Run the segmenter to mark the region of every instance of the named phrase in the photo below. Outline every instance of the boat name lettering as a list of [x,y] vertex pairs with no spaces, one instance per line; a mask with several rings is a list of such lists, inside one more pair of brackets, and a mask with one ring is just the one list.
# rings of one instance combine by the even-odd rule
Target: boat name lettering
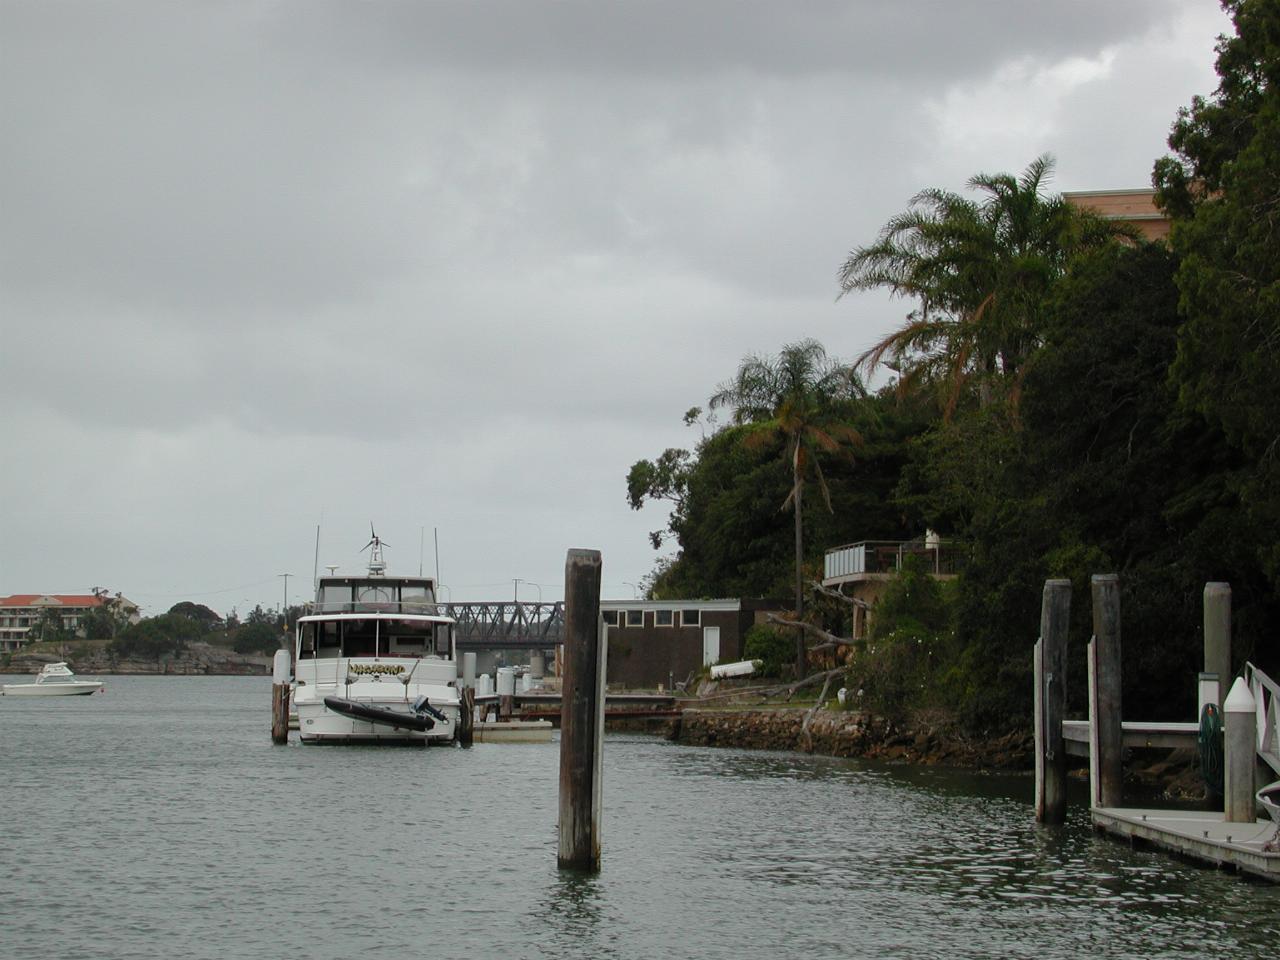
[[403,665],[363,664],[353,664],[350,668],[351,672],[358,675],[373,675],[382,674],[395,675],[402,674],[405,669]]

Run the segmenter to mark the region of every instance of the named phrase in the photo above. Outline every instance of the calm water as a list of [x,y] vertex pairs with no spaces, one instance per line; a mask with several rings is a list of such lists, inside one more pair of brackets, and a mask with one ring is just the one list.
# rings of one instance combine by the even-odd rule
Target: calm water
[[606,744],[602,872],[591,877],[561,874],[555,867],[558,744],[415,750],[270,744],[268,678],[107,678],[107,694],[61,700],[0,699],[0,956],[7,958],[257,957],[348,958],[545,957],[694,958],[934,956],[965,957],[1274,957],[1280,954],[1280,889],[1140,852],[1090,834],[1077,803],[1070,826],[1053,831],[1032,824],[1029,779],[970,776],[792,755],[682,747],[643,736],[610,736]]

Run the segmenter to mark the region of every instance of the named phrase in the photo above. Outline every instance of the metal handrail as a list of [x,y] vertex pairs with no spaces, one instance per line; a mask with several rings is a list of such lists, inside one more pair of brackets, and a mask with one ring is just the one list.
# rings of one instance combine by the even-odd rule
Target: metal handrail
[[1254,665],[1247,662],[1244,668],[1244,678],[1255,701],[1257,752],[1276,772],[1280,774],[1280,686]]

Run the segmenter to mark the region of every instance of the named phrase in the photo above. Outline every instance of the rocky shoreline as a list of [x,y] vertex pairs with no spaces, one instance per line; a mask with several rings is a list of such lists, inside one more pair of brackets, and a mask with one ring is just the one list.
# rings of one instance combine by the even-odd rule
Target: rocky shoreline
[[872,759],[917,764],[1008,771],[1030,771],[1034,763],[1031,731],[1010,733],[986,739],[968,738],[946,724],[922,721],[907,727],[862,712],[822,709],[815,712],[805,728],[810,712],[808,708],[726,709],[686,707],[672,738],[689,745],[737,747],[751,749],[787,750],[838,757]]
[[35,674],[47,663],[65,661],[75,673],[84,676],[103,675],[269,675],[271,671],[271,657],[241,654],[226,648],[203,643],[193,643],[181,654],[155,659],[129,659],[113,657],[104,644],[68,644],[65,655],[42,652],[20,652],[13,655],[2,671],[13,674]]
[[[829,756],[1030,775],[1034,768],[1034,741],[1030,729],[982,738],[967,735],[943,718],[918,718],[910,724],[897,725],[889,720],[855,711],[821,709],[813,713],[806,730],[809,708],[711,708],[687,707],[668,732],[670,738],[687,745],[792,751]],[[1135,752],[1125,766],[1125,790],[1147,798],[1184,803],[1203,802],[1206,793],[1194,750]],[[1070,774],[1087,780],[1087,763],[1080,761]]]

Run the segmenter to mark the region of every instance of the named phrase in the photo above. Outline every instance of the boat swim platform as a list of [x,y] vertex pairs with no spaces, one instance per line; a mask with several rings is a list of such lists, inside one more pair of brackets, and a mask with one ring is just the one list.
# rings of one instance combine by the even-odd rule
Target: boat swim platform
[[1277,835],[1278,824],[1268,819],[1237,823],[1226,822],[1222,812],[1184,810],[1094,807],[1090,812],[1094,829],[1128,841],[1132,844],[1143,843],[1221,869],[1232,868],[1239,872],[1280,884],[1280,852],[1265,852],[1262,847]]

